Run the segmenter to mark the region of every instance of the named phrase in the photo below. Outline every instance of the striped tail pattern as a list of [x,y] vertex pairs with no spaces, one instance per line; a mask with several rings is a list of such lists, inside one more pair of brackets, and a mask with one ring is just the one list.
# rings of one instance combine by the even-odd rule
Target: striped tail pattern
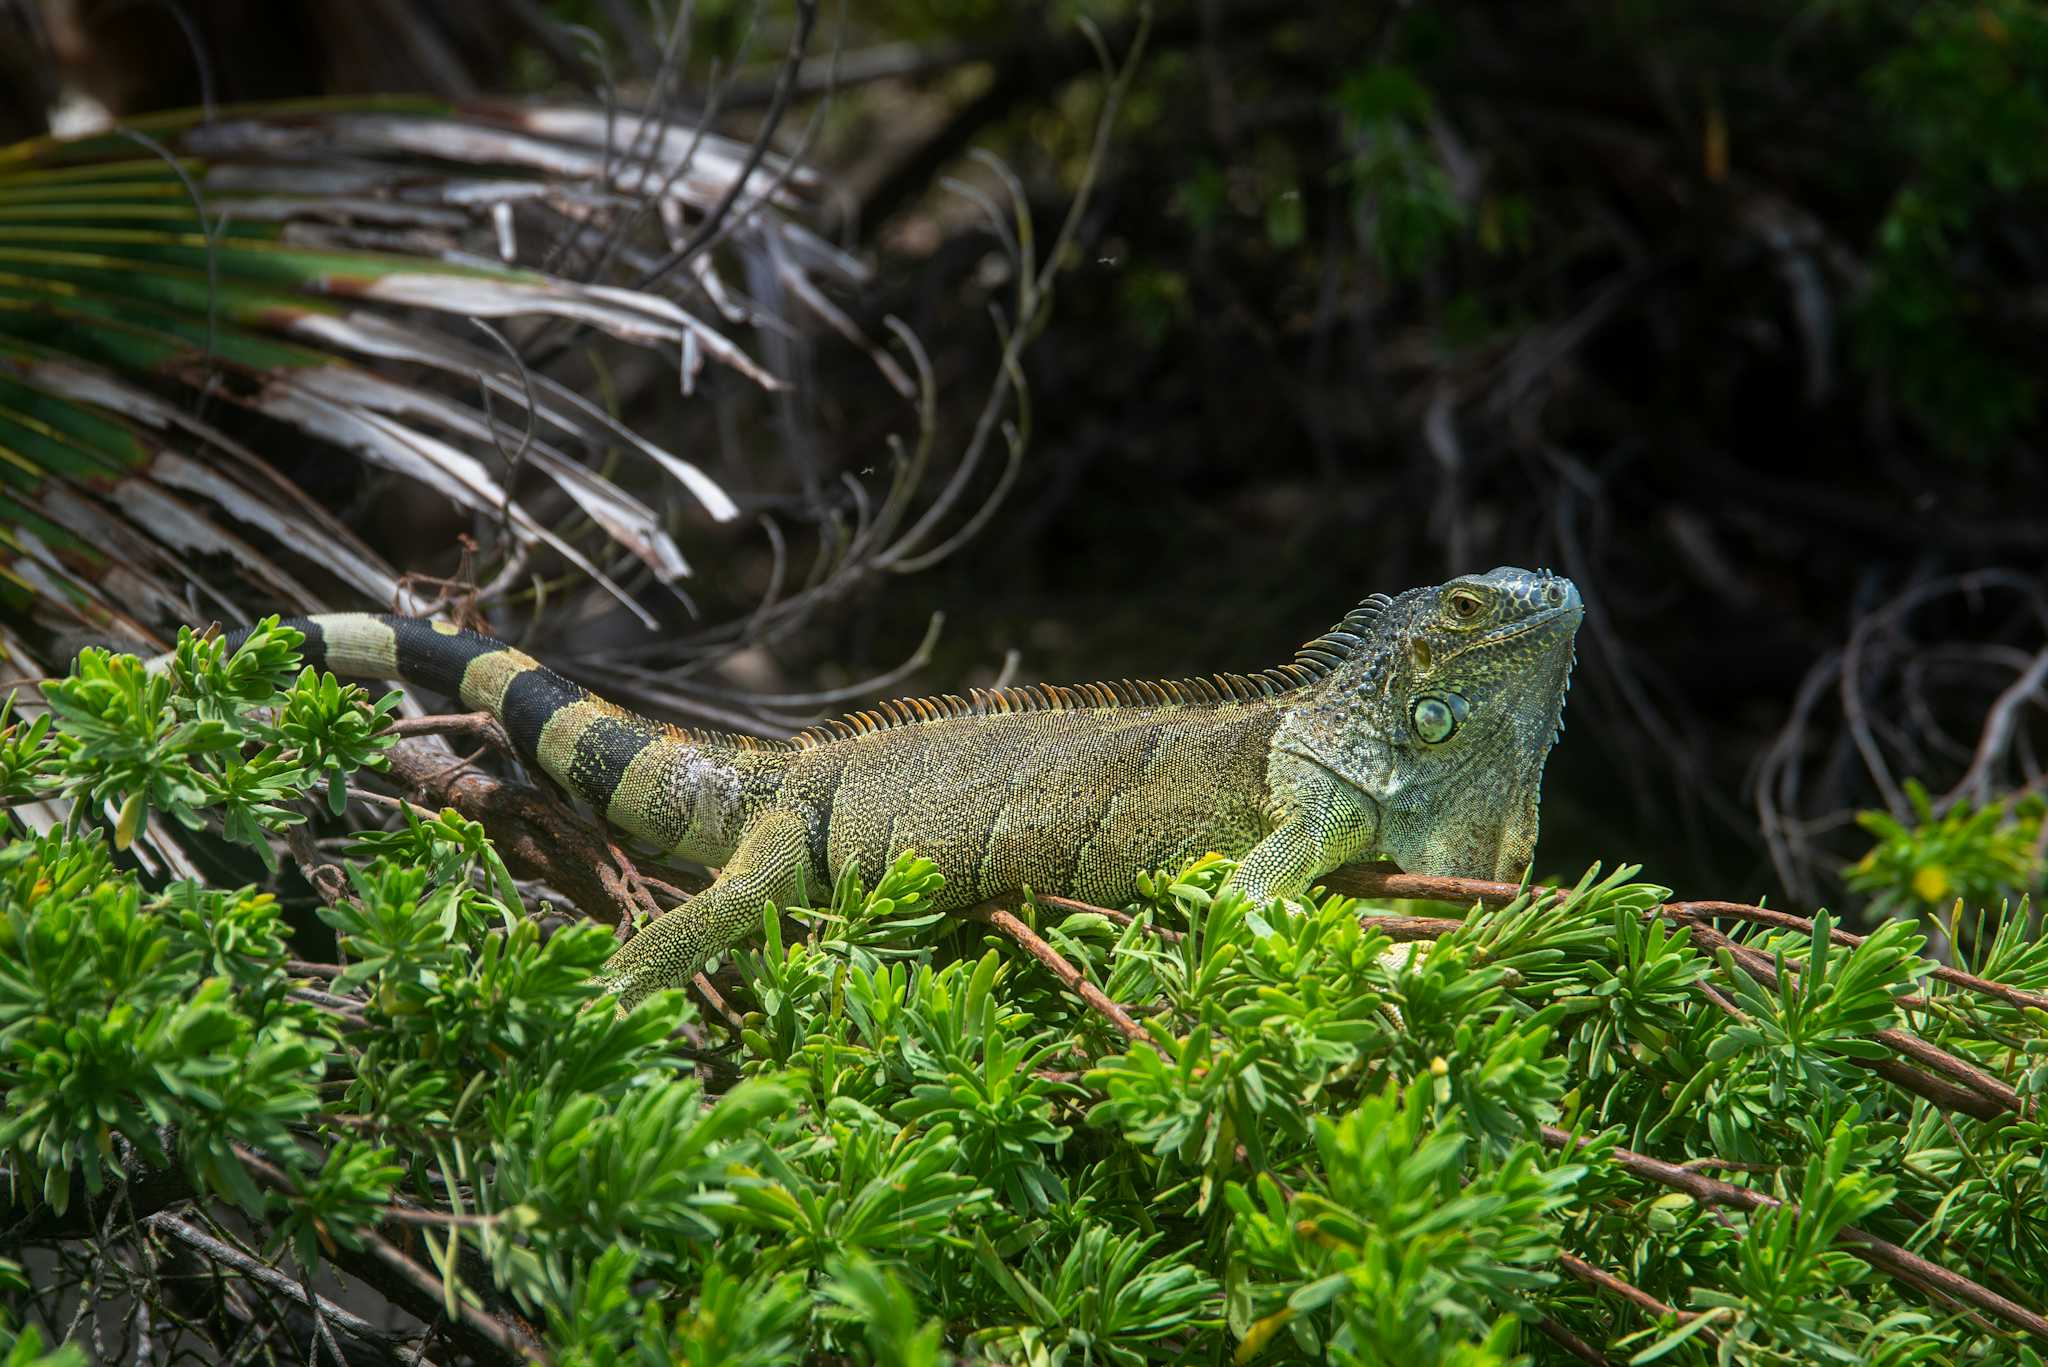
[[[648,841],[663,852],[713,861],[728,852],[741,824],[741,800],[746,786],[738,750],[646,719],[593,694],[513,647],[466,629],[410,617],[355,613],[286,618],[281,624],[304,633],[303,662],[347,679],[395,679],[454,698],[466,707],[496,716],[522,759],[543,771],[615,827]],[[232,650],[249,634],[246,628],[227,635]]]

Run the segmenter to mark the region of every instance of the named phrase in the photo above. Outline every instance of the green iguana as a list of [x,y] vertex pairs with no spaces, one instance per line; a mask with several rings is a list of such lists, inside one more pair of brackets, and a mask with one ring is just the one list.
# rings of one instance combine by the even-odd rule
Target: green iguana
[[830,886],[850,860],[873,875],[907,849],[931,859],[946,878],[936,910],[958,909],[1027,888],[1118,906],[1133,894],[1135,873],[1215,851],[1241,860],[1230,884],[1257,901],[1305,892],[1317,877],[1354,860],[1384,855],[1411,872],[1511,879],[1520,876],[1536,843],[1541,770],[1558,734],[1583,606],[1568,578],[1506,567],[1391,597],[1373,595],[1277,669],[1175,681],[1026,686],[885,703],[781,742],[660,725],[595,696],[515,649],[479,634],[413,618],[350,613],[293,619],[307,664],[350,678],[402,679],[496,716],[519,753],[611,823],[665,852],[719,869],[712,886],[648,924],[606,963],[601,982],[626,1006],[691,974],[760,926],[763,909]]

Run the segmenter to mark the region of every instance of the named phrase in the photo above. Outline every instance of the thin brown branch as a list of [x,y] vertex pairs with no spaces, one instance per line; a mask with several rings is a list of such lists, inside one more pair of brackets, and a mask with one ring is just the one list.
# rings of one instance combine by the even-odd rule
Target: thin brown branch
[[[1986,1120],[2007,1112],[2024,1113],[2017,1091],[1997,1077],[1909,1032],[1886,1028],[1872,1037],[1932,1073],[1893,1060],[1870,1061],[1872,1071],[1942,1106]],[[1324,878],[1325,885],[1346,895],[1407,898],[1503,905],[1524,894],[1520,886],[1494,881],[1408,875],[1380,866],[1349,866]],[[1702,949],[1724,949],[1747,971],[1773,987],[1778,982],[1772,957],[1751,947],[1739,945],[1707,922],[1712,919],[1735,919],[1776,926],[1810,936],[1815,928],[1811,920],[1746,904],[1718,902],[1665,903],[1652,913],[1690,927]],[[1935,965],[1934,976],[2018,1004],[2048,1008],[2048,997]],[[1863,944],[1865,937],[1834,930],[1830,942],[1852,947]],[[1535,898],[1563,898],[1569,890],[1536,886],[1527,890]],[[1715,1004],[1739,1016],[1733,1003],[1722,1000]],[[1396,918],[1372,918],[1375,927]],[[1916,1002],[1901,998],[1902,1007]]]
[[[1837,1239],[1871,1265],[1929,1293],[1973,1307],[2017,1327],[2048,1343],[2048,1319],[1972,1280],[1890,1242],[1853,1227],[1843,1227]],[[1609,1152],[1610,1160],[1637,1177],[1686,1193],[1702,1204],[1752,1211],[1782,1208],[1796,1212],[1797,1206],[1748,1188],[1717,1180],[1681,1166],[1618,1147]],[[1592,1142],[1553,1126],[1539,1126],[1544,1144],[1557,1149],[1575,1148]]]
[[347,877],[338,866],[320,860],[313,837],[305,825],[297,825],[287,829],[285,840],[287,848],[307,882],[328,907],[339,906],[348,896]]
[[[1457,903],[1483,902],[1489,905],[1503,905],[1521,895],[1525,889],[1516,884],[1487,880],[1408,874],[1385,864],[1357,864],[1344,866],[1316,879],[1330,891],[1356,897],[1410,899]],[[1570,889],[1534,886],[1526,890],[1540,898],[1546,897],[1561,901],[1570,894]]]
[[1781,1165],[1773,1163],[1747,1162],[1708,1156],[1687,1160],[1679,1165],[1690,1170],[1702,1171],[1709,1170],[1734,1171],[1748,1173],[1775,1173]]
[[388,1332],[324,1298],[309,1295],[297,1282],[276,1268],[220,1240],[175,1215],[163,1211],[144,1218],[142,1224],[153,1232],[174,1238],[210,1260],[265,1286],[268,1290],[298,1304],[353,1337],[392,1349],[404,1342],[403,1337]]
[[[1883,1077],[1950,1110],[1956,1110],[1980,1119],[1994,1119],[2007,1112],[2025,1113],[2017,1091],[1993,1075],[1911,1033],[1889,1027],[1872,1033],[1871,1038],[1939,1076],[1932,1076],[1897,1060],[1860,1060]],[[1774,959],[1753,948],[1735,943],[1705,924],[1693,926],[1697,943],[1705,949],[1725,950],[1744,971],[1773,990],[1779,982]],[[1787,962],[1787,970],[1796,973],[1799,965]]]
[[1536,1321],[1537,1327],[1544,1335],[1574,1357],[1595,1367],[1614,1367],[1613,1361],[1578,1335],[1550,1316],[1543,1316]]
[[1090,1007],[1107,1019],[1129,1040],[1152,1042],[1150,1034],[1123,1009],[1085,979],[1081,972],[1005,907],[991,903],[977,908],[969,914],[994,926],[1012,939]]
[[1384,934],[1397,943],[1403,943],[1436,940],[1461,928],[1464,922],[1447,918],[1369,915],[1359,919],[1363,925]]
[[804,63],[818,11],[816,0],[798,0],[794,25],[786,55],[761,126],[749,145],[748,156],[715,205],[684,244],[643,272],[633,288],[644,290],[706,247],[715,236],[758,169],[786,113]]
[[394,746],[388,753],[392,780],[415,791],[427,806],[448,807],[485,826],[506,866],[516,877],[542,882],[562,893],[586,917],[615,926],[637,901],[599,834],[564,805],[539,789],[494,778],[470,768],[448,773],[445,754],[416,739]]
[[1979,803],[1988,802],[1991,792],[1991,773],[1997,762],[2011,746],[2019,708],[2041,693],[2048,680],[2048,648],[2044,648],[2033,657],[2029,665],[2012,684],[2000,693],[1987,713],[1980,737],[1967,771],[1942,800],[1940,810],[1946,811],[1966,795]]
[[288,995],[294,1000],[305,1002],[339,1017],[349,1025],[359,1028],[367,1027],[368,1021],[364,1013],[362,1002],[315,989],[305,988],[292,988]]
[[387,1208],[383,1218],[387,1222],[403,1225],[433,1227],[495,1228],[502,1223],[500,1217],[490,1214],[447,1212],[411,1206],[392,1205]]
[[[1905,1058],[1856,1061],[1888,1081],[1943,1108],[1987,1120],[2012,1112],[2026,1114],[2016,1091],[2003,1081],[1909,1032],[1887,1029],[1872,1036]],[[1489,881],[1409,875],[1378,868],[1352,866],[1325,877],[1325,886],[1350,894],[1504,904],[1523,894],[1517,885]],[[1368,916],[1361,921],[1398,942],[1434,940],[1461,928],[1463,922],[1447,918]],[[1711,927],[1694,921],[1697,942],[1705,949],[1726,949],[1744,970],[1775,987],[1777,978],[1771,957],[1732,941]],[[1121,913],[1073,899],[1039,896],[1037,902],[1063,910],[1096,913],[1127,924]],[[1730,1016],[1742,1020],[1744,1013],[1724,995],[1705,983],[1697,985],[1707,999]],[[1537,897],[1565,897],[1565,889],[1539,888],[1531,890]],[[1934,1071],[1922,1071],[1903,1060],[1908,1059]]]
[[739,1035],[744,1025],[742,1018],[730,1006],[704,973],[700,972],[693,975],[691,985],[702,1001],[735,1036]]
[[[1681,1324],[1696,1318],[1697,1313],[1678,1310],[1614,1274],[1566,1252],[1559,1252],[1558,1263],[1566,1273],[1587,1284],[1618,1297],[1658,1318],[1669,1318]],[[1701,1330],[1702,1335],[1710,1344],[1718,1341],[1711,1330]]]
[[[480,1355],[488,1359],[533,1362],[546,1361],[539,1349],[497,1318],[457,1298],[457,1317],[450,1326],[452,1338],[468,1352],[478,1352],[479,1343],[486,1350]],[[376,1266],[410,1287],[417,1294],[399,1300],[413,1314],[421,1314],[419,1298],[426,1297],[433,1306],[445,1311],[442,1282],[436,1275],[403,1253],[397,1246],[377,1233],[362,1236],[365,1251]],[[441,1319],[440,1314],[430,1313],[423,1316],[431,1324]],[[390,1295],[390,1284],[387,1280],[379,1289]]]
[[1693,989],[1725,1014],[1737,1019],[1747,1019],[1746,1014],[1714,986],[1704,981],[1698,981],[1693,984]]
[[491,745],[501,753],[509,755],[513,753],[513,747],[497,718],[488,711],[456,714],[437,714],[418,717],[396,719],[388,729],[388,734],[403,739],[434,735],[450,735],[463,737]]
[[[458,1347],[489,1361],[543,1361],[538,1345],[526,1339],[515,1327],[458,1297],[448,1297],[443,1281],[381,1235],[371,1232],[361,1234],[362,1251],[335,1249],[329,1256],[337,1265],[369,1282],[395,1303],[426,1322],[443,1324]],[[238,1159],[258,1181],[276,1191],[295,1196],[298,1188],[289,1175],[249,1147],[238,1143],[233,1146]],[[444,1317],[451,1298],[454,1304],[454,1318]]]
[[[664,910],[635,864],[614,840],[541,790],[507,782],[473,770],[448,771],[429,747],[404,742],[391,750],[391,776],[417,789],[429,802],[445,805],[484,825],[505,863],[516,876],[540,881],[564,894],[584,916],[616,927],[630,922],[636,912],[650,920]],[[741,1019],[701,973],[690,984],[710,1011],[737,1034]],[[683,891],[661,883],[663,892],[683,901]]]
[[[1036,893],[1034,892],[1031,900],[1041,907],[1073,913],[1099,914],[1114,924],[1126,928],[1139,923],[1139,918],[1121,910],[1096,906],[1073,899]],[[1178,943],[1185,938],[1185,933],[1153,924],[1147,924],[1142,927],[1147,933],[1168,943]]]
[[[1810,936],[1815,926],[1810,919],[1753,905],[1715,901],[1681,901],[1667,904],[1661,909],[1666,915],[1682,924],[1697,925],[1709,919],[1726,919],[1777,927]],[[1996,997],[2017,1006],[2048,1010],[2048,995],[2004,984],[1936,963],[1931,977],[1980,994]],[[1861,945],[1867,937],[1836,928],[1831,933],[1831,944],[1852,948]]]

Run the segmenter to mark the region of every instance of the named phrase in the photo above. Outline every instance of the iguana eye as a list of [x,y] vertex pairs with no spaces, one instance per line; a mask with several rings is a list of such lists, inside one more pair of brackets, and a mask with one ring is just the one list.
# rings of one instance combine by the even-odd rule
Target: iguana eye
[[1483,610],[1484,604],[1478,595],[1465,590],[1455,590],[1449,596],[1448,601],[1454,615],[1461,620],[1469,620],[1477,616]]
[[1469,710],[1464,699],[1455,694],[1447,695],[1424,695],[1417,698],[1411,709],[1411,719],[1418,735],[1426,744],[1438,744],[1448,740],[1455,732]]

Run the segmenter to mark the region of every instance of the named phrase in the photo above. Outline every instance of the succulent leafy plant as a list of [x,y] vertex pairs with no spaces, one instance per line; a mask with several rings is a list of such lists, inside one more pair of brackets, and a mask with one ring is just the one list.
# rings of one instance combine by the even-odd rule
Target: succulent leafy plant
[[[79,1362],[76,1344],[220,1355],[260,1339],[287,1356],[480,1361],[1268,1362],[2039,1361],[2048,1241],[2036,1110],[2048,1079],[2048,960],[2023,911],[1993,919],[1958,966],[1932,963],[1910,922],[1851,938],[1831,922],[1732,904],[1678,904],[1625,868],[1551,893],[1474,883],[1463,915],[1430,920],[1324,893],[1300,908],[1246,906],[1214,856],[1150,875],[1123,909],[1057,902],[943,918],[924,911],[938,873],[912,854],[865,885],[851,873],[819,905],[766,912],[761,939],[697,998],[665,992],[624,1017],[586,1010],[613,937],[601,924],[560,924],[473,820],[401,805],[398,824],[353,834],[335,826],[334,794],[374,796],[396,756],[390,702],[297,668],[294,632],[266,625],[234,653],[185,633],[164,673],[99,652],[43,687],[47,714],[0,717],[0,796],[16,815],[0,858],[0,1143],[9,1236],[39,1273],[0,1268],[0,1310],[20,1329],[7,1362]],[[208,875],[152,873],[118,848],[138,803],[191,831],[210,868],[290,855],[282,895]],[[1366,872],[1353,884],[1385,895],[1446,894],[1444,882]],[[195,1264],[224,1295],[207,1310],[162,1289]],[[382,1324],[337,1298],[331,1272],[391,1307]],[[39,809],[63,814],[40,834],[21,822]]]

